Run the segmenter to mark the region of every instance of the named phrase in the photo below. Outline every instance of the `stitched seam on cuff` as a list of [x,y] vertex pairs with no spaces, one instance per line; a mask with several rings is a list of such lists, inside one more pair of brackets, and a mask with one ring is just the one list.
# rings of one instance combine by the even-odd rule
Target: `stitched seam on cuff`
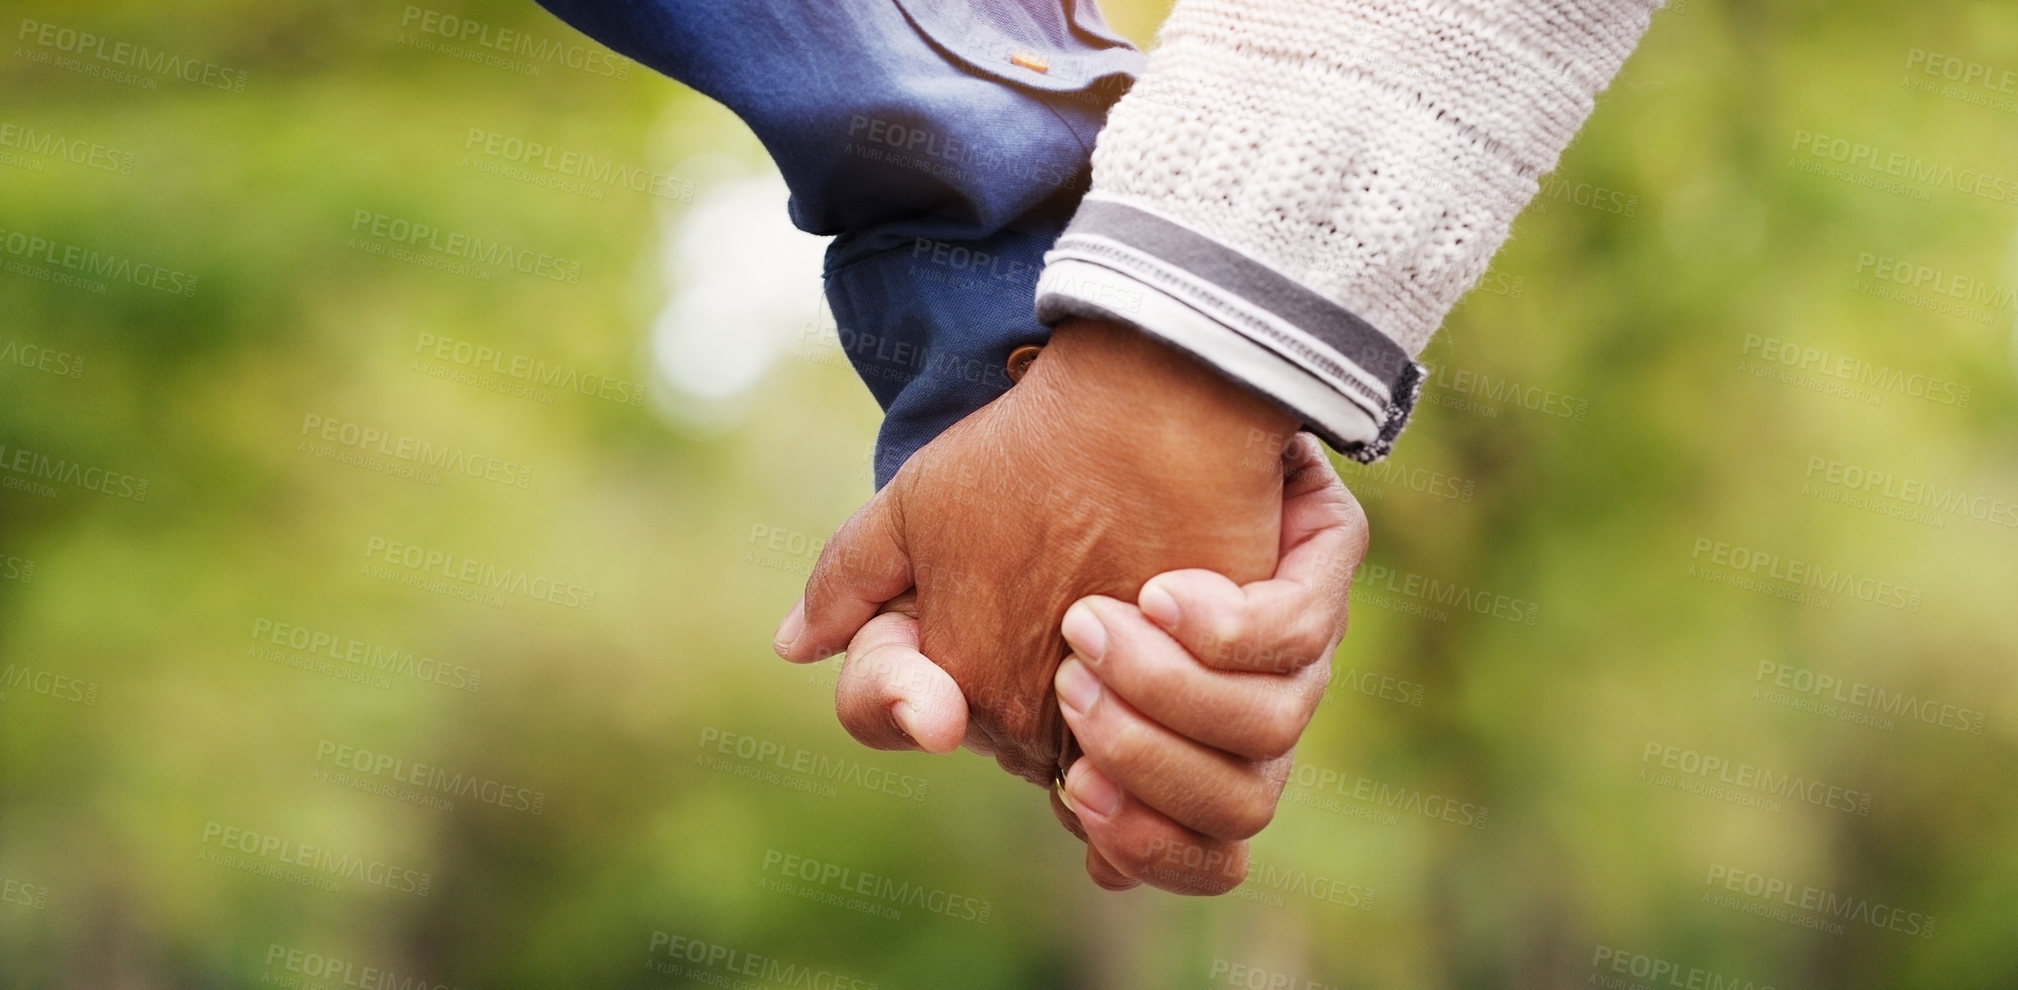
[[1244,312],[1214,294],[1217,287],[1120,246],[1067,235],[1047,257],[1072,259],[1107,267],[1167,293],[1255,343],[1271,349],[1368,405],[1369,414],[1380,419],[1389,403],[1389,397],[1357,377],[1340,363]]
[[1335,384],[1312,368],[1257,341],[1227,327],[1215,317],[1131,274],[1090,259],[1058,256],[1040,279],[1036,303],[1039,321],[1049,325],[1074,316],[1132,324],[1212,363],[1208,353],[1185,342],[1183,335],[1171,336],[1179,328],[1162,326],[1160,321],[1144,318],[1139,304],[1126,306],[1127,313],[1118,312],[1084,292],[1087,279],[1098,275],[1064,274],[1074,266],[1084,266],[1168,299],[1170,304],[1194,313],[1200,325],[1240,347],[1251,348],[1310,378],[1310,382],[1332,394],[1369,421],[1377,433],[1369,439],[1350,439],[1316,408],[1270,386],[1227,368],[1228,372],[1302,419],[1306,427],[1346,457],[1361,463],[1373,463],[1387,456],[1412,414],[1428,374],[1419,363],[1409,362],[1399,377],[1393,402],[1379,409],[1366,409],[1356,394],[1338,389]]
[[[1309,367],[1224,325],[1217,318],[1127,273],[1079,258],[1058,258],[1040,280],[1037,310],[1040,321],[1052,325],[1073,316],[1110,320],[1130,325],[1186,352],[1256,391],[1299,418],[1339,451],[1376,439],[1385,419],[1382,410],[1370,409],[1360,397],[1341,389]],[[1116,296],[1115,287],[1128,287],[1125,302]]]

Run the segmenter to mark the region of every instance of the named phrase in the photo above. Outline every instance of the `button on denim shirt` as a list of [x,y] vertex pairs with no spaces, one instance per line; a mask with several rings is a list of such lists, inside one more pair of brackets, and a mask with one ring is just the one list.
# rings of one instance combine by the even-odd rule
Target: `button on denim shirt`
[[1012,349],[1048,338],[1032,307],[1043,257],[1070,218],[1088,184],[1090,151],[1107,112],[1142,69],[1143,55],[1108,27],[1091,0],[648,0],[540,0],[542,5],[584,33],[726,105],[751,127],[776,162],[790,189],[789,216],[805,232],[834,236],[825,260],[825,288],[845,353],[885,412],[876,450],[876,485],[884,485],[915,450],[1010,387],[1004,364]]

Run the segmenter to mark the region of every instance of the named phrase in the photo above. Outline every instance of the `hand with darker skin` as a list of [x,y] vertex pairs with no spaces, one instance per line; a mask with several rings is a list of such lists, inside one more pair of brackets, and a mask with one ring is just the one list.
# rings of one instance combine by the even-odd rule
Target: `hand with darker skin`
[[1290,435],[1295,425],[1285,412],[1177,351],[1124,326],[1079,320],[1062,325],[1020,383],[928,444],[827,543],[802,600],[780,628],[777,647],[784,657],[803,663],[841,650],[887,605],[910,593],[897,614],[915,618],[916,650],[951,677],[966,701],[965,724],[949,732],[943,713],[901,700],[869,718],[843,716],[850,732],[870,746],[898,741],[942,753],[970,738],[1011,773],[1048,787],[1057,777],[1064,732],[1052,682],[1066,650],[1059,626],[1069,605],[1091,594],[1131,601],[1148,578],[1166,571],[1202,568],[1243,584],[1268,578],[1277,563],[1284,490],[1281,457],[1262,438]]

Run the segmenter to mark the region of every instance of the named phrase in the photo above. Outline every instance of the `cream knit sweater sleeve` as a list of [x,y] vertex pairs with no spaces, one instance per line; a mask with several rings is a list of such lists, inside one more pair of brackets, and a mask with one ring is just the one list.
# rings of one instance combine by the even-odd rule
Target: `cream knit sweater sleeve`
[[1660,0],[1177,0],[1139,82],[1114,108],[1094,150],[1092,189],[1053,251],[1038,285],[1038,315],[1048,324],[1076,315],[1121,319],[1180,347],[1279,401],[1337,449],[1364,461],[1385,455],[1412,407],[1423,373],[1414,360],[1458,298],[1474,283],[1644,30]]

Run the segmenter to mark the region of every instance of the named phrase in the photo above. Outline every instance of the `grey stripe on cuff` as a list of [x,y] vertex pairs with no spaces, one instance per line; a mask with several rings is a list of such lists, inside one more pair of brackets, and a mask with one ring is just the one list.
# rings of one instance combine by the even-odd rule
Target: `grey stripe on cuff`
[[1047,326],[1072,316],[1124,321],[1187,351],[1298,415],[1309,429],[1354,461],[1371,462],[1386,456],[1411,414],[1426,373],[1400,346],[1349,311],[1257,261],[1170,220],[1124,204],[1088,198],[1050,253],[1037,287],[1037,316]]
[[1387,386],[1390,396],[1399,393],[1414,362],[1396,342],[1350,311],[1258,261],[1182,225],[1120,202],[1088,198],[1083,202],[1060,241],[1079,233],[1107,237],[1142,251],[1269,312],[1317,339]]
[[1380,404],[1367,402],[1296,361],[1244,334],[1230,331],[1223,322],[1191,302],[1135,275],[1078,258],[1054,258],[1046,267],[1036,286],[1038,320],[1052,325],[1074,317],[1122,322],[1196,357],[1225,376],[1251,388],[1294,415],[1334,448],[1349,453],[1378,445],[1385,425]]

